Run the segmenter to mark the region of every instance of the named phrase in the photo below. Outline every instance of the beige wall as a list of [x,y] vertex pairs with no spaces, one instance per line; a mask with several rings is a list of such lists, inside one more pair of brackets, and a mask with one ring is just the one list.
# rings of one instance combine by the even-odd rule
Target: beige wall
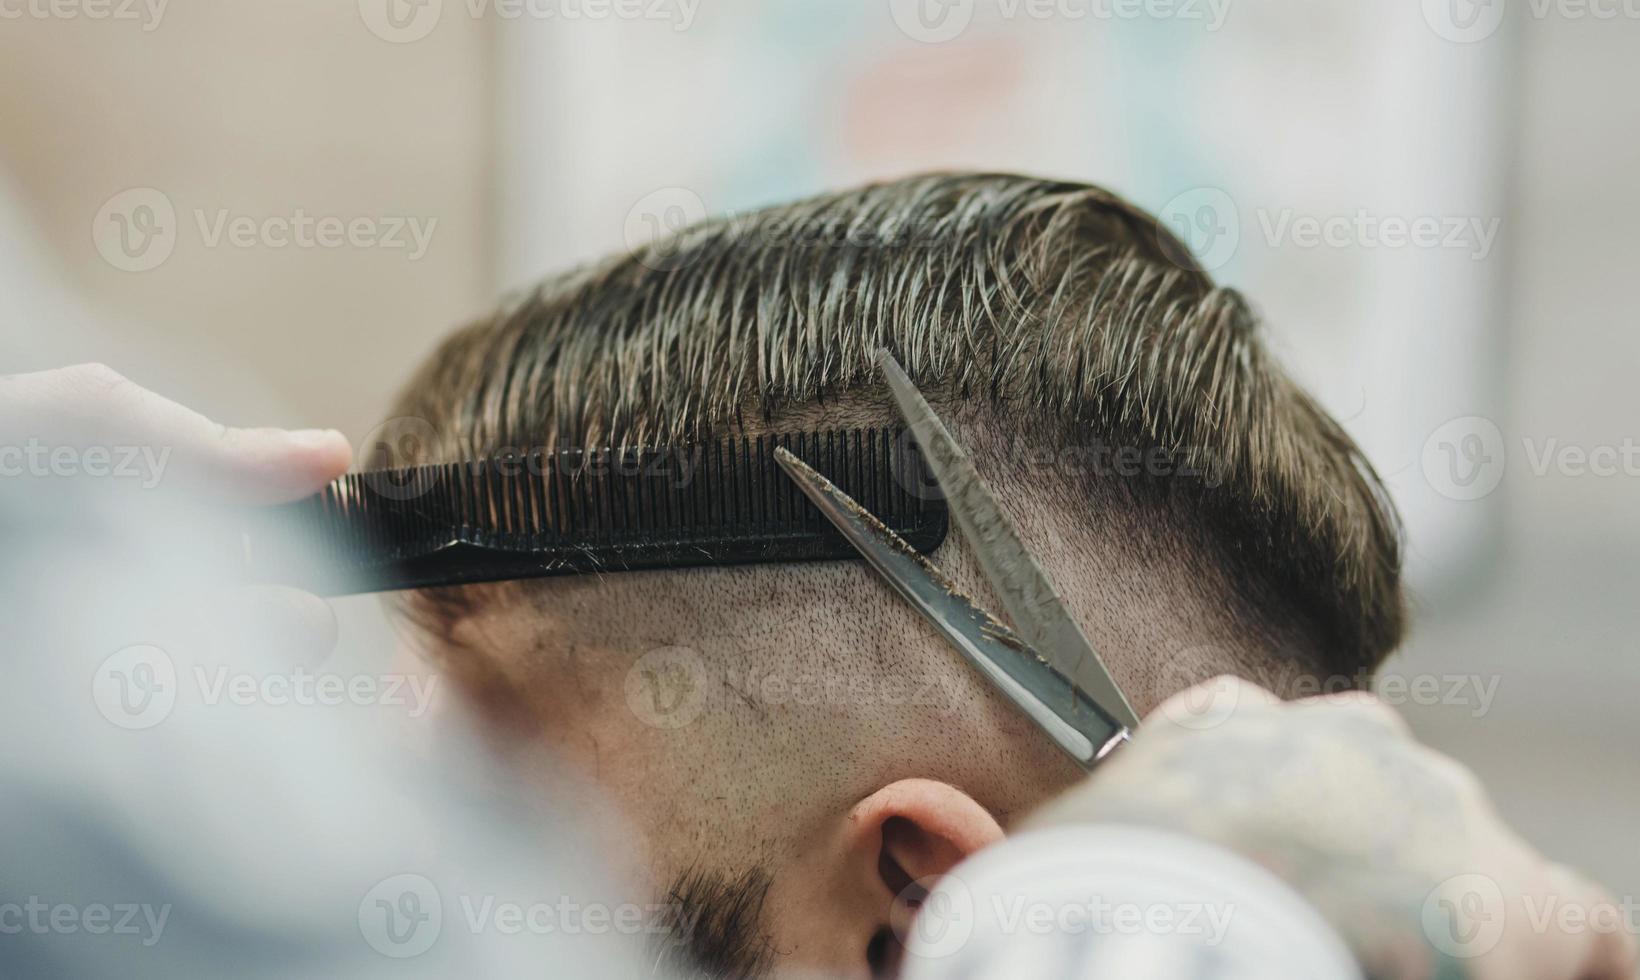
[[[68,281],[123,324],[118,342],[59,339],[38,356],[106,360],[150,386],[176,393],[224,421],[338,426],[357,439],[377,421],[392,391],[435,337],[490,302],[489,36],[485,25],[465,16],[445,16],[432,35],[411,44],[391,44],[369,32],[352,0],[172,0],[154,30],[121,21],[0,20],[0,171],[9,171],[39,230],[56,252]],[[207,246],[193,213],[291,217],[297,208],[319,217],[411,215],[437,221],[426,256],[412,263],[403,250]],[[91,222],[110,195],[135,186],[157,187],[174,203],[179,221],[175,253],[151,272],[125,273],[104,262],[92,242]]]
[[1535,475],[1519,440],[1593,447],[1640,439],[1640,331],[1636,330],[1635,270],[1640,268],[1640,241],[1633,224],[1640,207],[1640,132],[1633,103],[1640,20],[1548,19],[1524,31],[1517,94],[1520,104],[1514,202],[1505,230],[1513,273],[1502,303],[1510,334],[1502,426],[1513,440],[1502,490],[1503,520],[1492,561],[1460,592],[1417,597],[1420,623],[1399,666],[1403,671],[1497,676],[1496,702],[1486,716],[1472,719],[1464,708],[1408,708],[1415,727],[1426,738],[1477,768],[1505,812],[1526,835],[1566,861],[1592,869],[1620,895],[1640,895],[1640,844],[1633,832],[1640,807],[1640,735],[1635,706],[1640,690],[1640,609],[1633,597],[1640,574],[1640,480],[1633,476]]

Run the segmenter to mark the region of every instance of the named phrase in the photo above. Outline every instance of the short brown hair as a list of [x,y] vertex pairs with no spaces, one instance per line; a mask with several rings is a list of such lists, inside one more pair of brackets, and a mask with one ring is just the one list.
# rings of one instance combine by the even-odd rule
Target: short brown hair
[[[1257,319],[1237,291],[1217,287],[1155,219],[1113,194],[1089,185],[998,174],[934,174],[881,183],[689,227],[674,238],[560,276],[447,339],[408,386],[395,414],[428,419],[442,440],[428,455],[451,457],[483,446],[650,444],[712,435],[761,415],[876,383],[870,356],[880,346],[894,353],[919,383],[986,400],[1018,431],[1151,449],[1213,480],[1140,480],[1138,492],[1164,496],[1197,515],[1231,577],[1303,623],[1316,646],[1315,666],[1354,678],[1373,668],[1398,644],[1403,628],[1400,525],[1378,479],[1348,434],[1276,365],[1258,338]],[[425,606],[460,607],[461,590],[445,590]]]

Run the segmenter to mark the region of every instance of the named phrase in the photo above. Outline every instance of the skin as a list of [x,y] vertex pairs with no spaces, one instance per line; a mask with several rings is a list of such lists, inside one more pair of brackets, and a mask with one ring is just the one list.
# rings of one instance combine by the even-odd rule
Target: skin
[[[14,442],[8,436],[1,444],[22,444],[31,438],[46,446],[142,447],[167,454],[164,476],[152,492],[188,492],[204,488],[230,505],[258,506],[282,503],[310,495],[346,471],[353,459],[348,439],[336,430],[293,431],[269,427],[241,428],[227,426],[141,387],[105,365],[91,363],[51,370],[0,377],[0,418],[8,432],[26,434]],[[315,662],[328,654],[336,639],[335,616],[321,598],[292,588],[225,586],[212,595],[202,615],[218,628],[250,629],[272,649],[300,651],[294,655]],[[132,506],[142,506],[148,491],[114,480],[111,490],[126,493]]]
[[[1137,823],[1211,840],[1264,865],[1310,901],[1351,945],[1369,977],[1498,980],[1619,980],[1635,977],[1637,949],[1632,934],[1612,927],[1615,903],[1603,890],[1569,868],[1548,862],[1499,820],[1478,780],[1461,765],[1413,741],[1401,716],[1366,693],[1353,693],[1287,702],[1237,678],[1221,677],[1167,700],[1146,718],[1138,737],[1102,767],[1097,779],[1076,787],[1031,817],[1025,830],[1074,824]],[[1545,908],[1575,913],[1545,917]]]
[[[605,827],[635,886],[655,888],[678,867],[769,865],[775,876],[766,904],[776,971],[866,975],[875,938],[905,925],[917,894],[906,882],[936,876],[1013,829],[1046,797],[1070,788],[1032,824],[1142,822],[1211,840],[1265,863],[1332,920],[1376,977],[1564,978],[1633,976],[1633,938],[1599,930],[1536,929],[1520,921],[1526,899],[1599,907],[1600,891],[1536,854],[1497,819],[1470,773],[1412,742],[1391,711],[1361,696],[1282,704],[1266,692],[1227,678],[1168,700],[1197,671],[1278,648],[1278,638],[1256,635],[1186,550],[1155,549],[1135,516],[1097,510],[1068,521],[1018,489],[1034,481],[987,474],[1139,710],[1153,710],[1136,739],[1092,780],[1084,781],[875,582],[851,564],[775,574],[766,569],[574,580],[536,591],[502,587],[485,613],[459,625],[460,640],[516,655],[501,662],[540,738],[590,778],[553,787],[563,795],[586,791],[589,820]],[[291,499],[313,491],[348,465],[348,444],[339,434],[226,429],[95,365],[0,378],[0,419],[49,442],[101,441],[176,447],[181,471],[249,504]],[[1497,947],[1477,958],[1433,958],[1419,935],[1418,906],[1451,873],[1481,875],[1498,884],[1507,914]],[[328,648],[335,630],[301,594],[250,590],[236,597],[245,615],[311,646]],[[749,661],[792,683],[818,672],[868,679],[845,696],[792,700],[745,680]],[[937,699],[889,702],[890,678],[952,677]],[[947,545],[938,558],[958,584],[990,603],[963,548]],[[682,676],[698,711],[656,710],[653,695]],[[695,656],[652,654],[689,640]]]
[[[1029,811],[1074,784],[1082,774],[863,564],[832,564],[654,572],[548,580],[489,588],[455,631],[455,659],[478,660],[506,676],[485,676],[483,688],[518,692],[506,709],[526,738],[567,763],[624,818],[612,851],[631,857],[625,874],[638,895],[660,895],[682,872],[704,869],[728,876],[759,867],[772,875],[764,922],[774,975],[867,976],[895,953],[882,939],[909,916],[903,883],[940,874],[971,851],[997,840]],[[1008,462],[983,414],[950,404],[940,407],[1138,711],[1147,711],[1183,686],[1229,670],[1278,684],[1299,675],[1298,661],[1275,654],[1298,641],[1258,627],[1218,565],[1156,513],[1085,485],[1077,494],[1045,468]],[[771,429],[871,424],[890,418],[886,407],[852,401],[781,416]],[[953,532],[934,558],[963,591],[1000,610],[960,532]],[[501,706],[480,703],[479,715],[494,717]]]

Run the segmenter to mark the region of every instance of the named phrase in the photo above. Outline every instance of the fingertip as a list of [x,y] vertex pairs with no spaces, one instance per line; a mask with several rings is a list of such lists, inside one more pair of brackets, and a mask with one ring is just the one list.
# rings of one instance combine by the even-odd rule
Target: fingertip
[[230,449],[226,463],[229,481],[236,486],[240,496],[252,503],[275,504],[294,500],[314,493],[347,470],[351,462],[351,449],[344,435],[332,430],[287,430],[275,428],[225,429],[221,441]]
[[307,459],[312,474],[321,484],[332,480],[346,472],[352,463],[352,447],[345,434],[333,429],[307,429],[287,432],[289,439]]

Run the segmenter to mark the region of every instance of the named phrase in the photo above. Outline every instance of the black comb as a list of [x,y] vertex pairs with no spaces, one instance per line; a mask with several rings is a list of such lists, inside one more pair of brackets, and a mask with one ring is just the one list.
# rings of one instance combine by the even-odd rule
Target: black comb
[[395,590],[558,575],[756,563],[856,559],[859,555],[779,468],[773,451],[784,446],[827,476],[921,552],[930,553],[943,541],[949,524],[944,501],[922,490],[931,485],[914,440],[897,428],[874,428],[730,438],[678,447],[551,450],[505,454],[477,460],[348,474],[311,498],[268,510],[245,534],[245,559],[254,580],[292,584],[325,594]]

